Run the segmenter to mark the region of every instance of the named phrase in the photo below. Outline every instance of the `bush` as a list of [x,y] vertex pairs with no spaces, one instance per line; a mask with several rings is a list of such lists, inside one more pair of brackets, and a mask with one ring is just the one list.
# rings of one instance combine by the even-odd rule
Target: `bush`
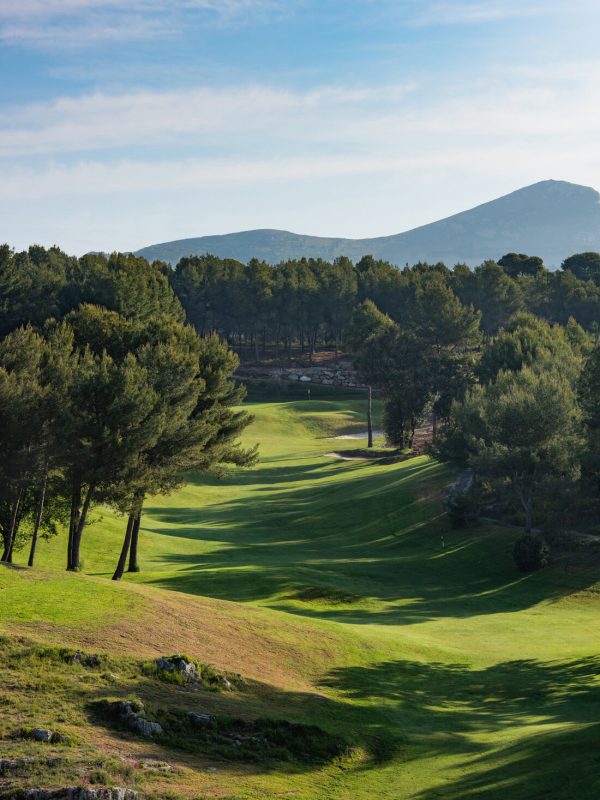
[[516,540],[513,551],[513,558],[518,568],[523,572],[532,572],[544,568],[549,562],[550,549],[543,537],[527,534]]

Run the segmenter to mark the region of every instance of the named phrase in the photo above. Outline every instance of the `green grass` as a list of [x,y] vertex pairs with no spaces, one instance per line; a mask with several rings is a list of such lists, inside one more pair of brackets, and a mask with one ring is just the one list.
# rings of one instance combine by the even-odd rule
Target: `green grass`
[[[110,583],[125,523],[109,511],[98,512],[83,541],[84,575],[64,575],[64,539],[40,545],[38,568],[0,571],[0,625],[11,635],[10,648],[25,648],[15,637],[79,646],[123,660],[117,686],[81,682],[70,667],[51,663],[31,712],[31,675],[14,661],[3,677],[14,689],[1,695],[9,710],[3,734],[26,719],[41,725],[56,724],[59,712],[76,743],[69,751],[74,768],[140,746],[97,730],[85,714],[86,702],[134,693],[149,702],[214,709],[215,713],[252,718],[268,716],[317,725],[352,742],[354,752],[341,764],[316,767],[243,765],[188,757],[153,746],[155,759],[163,757],[179,769],[163,784],[152,779],[148,791],[176,790],[189,797],[276,798],[286,794],[307,800],[478,798],[596,799],[600,790],[600,625],[599,566],[593,558],[561,562],[539,574],[524,576],[516,571],[510,555],[514,531],[485,525],[465,532],[450,529],[441,501],[453,474],[425,456],[395,464],[340,461],[326,454],[349,445],[326,438],[363,429],[364,399],[348,398],[249,404],[256,419],[246,438],[260,443],[261,463],[251,470],[234,470],[222,478],[197,476],[172,497],[149,499],[142,524],[141,572],[116,585]],[[136,669],[136,660],[179,650],[248,678],[247,690],[214,696],[192,695],[182,687],[158,686]],[[31,744],[10,740],[10,752],[31,752]]]

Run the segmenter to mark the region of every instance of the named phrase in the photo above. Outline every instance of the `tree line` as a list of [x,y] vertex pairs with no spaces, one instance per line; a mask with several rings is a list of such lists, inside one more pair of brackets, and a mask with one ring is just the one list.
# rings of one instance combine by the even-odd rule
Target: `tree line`
[[474,269],[458,263],[452,270],[443,264],[419,264],[399,269],[388,262],[366,256],[355,265],[345,257],[331,262],[315,259],[290,260],[274,266],[254,260],[245,265],[230,259],[222,259],[209,255],[183,258],[169,274],[171,283],[185,310],[188,319],[200,333],[215,330],[234,347],[259,359],[266,354],[290,355],[294,347],[309,353],[324,345],[338,347],[344,340],[353,310],[365,300],[371,300],[379,310],[404,327],[411,316],[416,296],[430,277],[437,275],[463,305],[481,312],[481,329],[485,337],[493,336],[519,310],[529,311],[553,323],[565,324],[572,317],[587,330],[593,330],[600,316],[600,254],[584,253],[567,259],[560,270],[552,271],[545,268],[541,259],[520,254],[508,254],[497,262],[487,261]]
[[565,323],[551,322],[529,311],[517,310],[493,332],[485,331],[483,311],[461,303],[442,275],[430,272],[415,294],[415,303],[399,324],[368,299],[355,309],[348,331],[348,339],[360,377],[380,392],[384,403],[384,425],[388,443],[401,448],[410,448],[416,426],[426,420],[434,421],[434,453],[443,460],[471,470],[475,480],[466,483],[471,491],[450,496],[449,509],[456,524],[467,524],[485,505],[501,518],[523,524],[526,534],[516,545],[515,557],[520,567],[528,570],[544,565],[548,552],[547,542],[534,529],[540,525],[556,533],[572,528],[595,529],[600,501],[600,347],[593,319],[587,330],[571,316]]
[[[183,259],[174,267],[125,254],[69,256],[58,249],[35,246],[17,254],[7,246],[0,247],[0,403],[2,448],[0,522],[6,561],[23,541],[30,541],[33,561],[37,539],[68,525],[68,569],[77,569],[83,532],[93,503],[107,503],[127,515],[127,529],[115,576],[136,568],[140,518],[145,495],[171,491],[188,468],[206,469],[218,463],[250,464],[256,455],[235,445],[250,417],[234,409],[243,392],[231,379],[238,360],[230,348],[250,348],[256,359],[270,349],[289,356],[294,346],[310,352],[325,344],[350,348],[363,380],[383,396],[387,439],[399,447],[410,447],[416,426],[426,418],[441,430],[436,442],[440,456],[475,468],[504,499],[509,486],[530,529],[545,508],[579,494],[578,509],[594,498],[600,482],[595,442],[600,425],[593,388],[598,388],[596,339],[600,310],[600,254],[584,253],[569,257],[558,271],[548,271],[538,257],[512,253],[476,267],[419,264],[401,269],[367,255],[361,261],[301,259],[272,266],[254,259],[247,264],[208,255]],[[535,500],[541,486],[548,495],[542,504]]]
[[29,564],[33,566],[38,540],[67,528],[66,569],[79,570],[82,538],[94,504],[108,505],[125,515],[126,529],[114,576],[118,580],[127,568],[137,572],[140,522],[146,496],[173,492],[189,469],[206,470],[220,464],[250,465],[256,458],[255,450],[240,447],[239,435],[252,419],[246,412],[237,409],[245,390],[231,379],[239,363],[236,355],[212,332],[202,338],[186,320],[184,311],[161,267],[129,255],[69,257],[56,248],[31,247],[27,253],[13,253],[6,247],[0,248],[0,461],[0,531],[3,543],[2,561],[11,563],[15,551],[29,543]]

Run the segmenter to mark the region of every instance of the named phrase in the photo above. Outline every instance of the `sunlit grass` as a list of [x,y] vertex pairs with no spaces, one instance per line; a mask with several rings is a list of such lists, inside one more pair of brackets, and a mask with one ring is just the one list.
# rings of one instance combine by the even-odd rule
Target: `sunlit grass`
[[257,681],[250,692],[234,701],[241,711],[290,715],[348,735],[357,753],[344,769],[321,768],[293,773],[244,769],[241,781],[235,768],[220,764],[218,775],[196,770],[177,779],[183,790],[247,798],[277,797],[289,791],[297,798],[378,798],[593,798],[597,796],[598,709],[600,705],[600,605],[595,564],[566,569],[561,564],[527,577],[515,571],[510,552],[514,532],[490,526],[464,531],[451,530],[441,502],[453,473],[426,457],[385,465],[369,462],[342,462],[326,454],[335,448],[327,437],[365,429],[363,399],[250,404],[255,420],[245,439],[260,442],[261,462],[250,470],[235,470],[222,477],[194,476],[176,495],[147,500],[140,546],[142,573],[127,576],[120,586],[109,583],[124,531],[124,520],[108,510],[96,510],[94,524],[84,532],[84,575],[64,575],[64,539],[40,545],[38,571],[14,570],[0,573],[0,621],[8,630],[55,641],[79,641],[88,648],[142,655],[179,648]]

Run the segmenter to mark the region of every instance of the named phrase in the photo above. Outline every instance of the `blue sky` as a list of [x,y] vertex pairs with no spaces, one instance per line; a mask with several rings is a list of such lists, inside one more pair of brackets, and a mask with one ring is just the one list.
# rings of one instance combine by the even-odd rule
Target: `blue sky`
[[600,187],[600,57],[597,52],[600,4],[593,0],[295,0],[0,0],[0,239],[20,249],[31,243],[55,244],[77,255],[91,249],[133,249],[159,241],[262,227],[282,228],[317,235],[361,237],[391,234],[446,216],[538,180],[557,178]]

